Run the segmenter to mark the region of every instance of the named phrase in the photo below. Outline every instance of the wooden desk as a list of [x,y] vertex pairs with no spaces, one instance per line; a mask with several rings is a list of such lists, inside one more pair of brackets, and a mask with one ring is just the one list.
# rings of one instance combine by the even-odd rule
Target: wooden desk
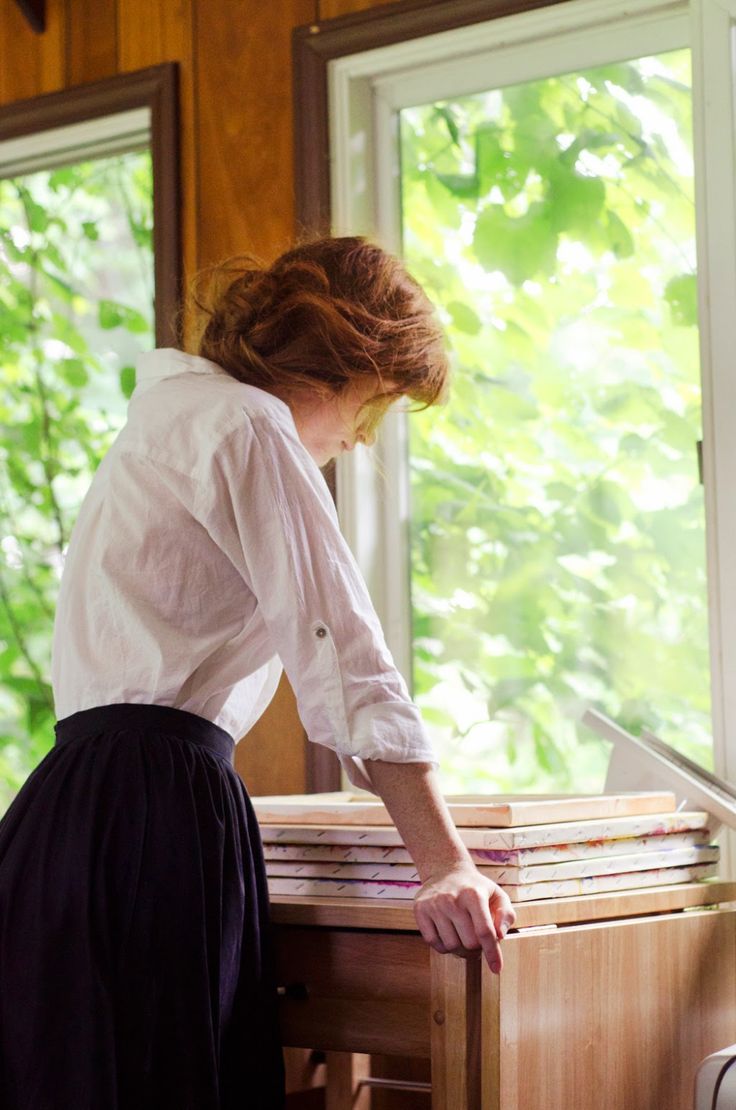
[[[736,1039],[736,884],[716,882],[517,905],[519,929],[504,940],[505,969],[499,980],[482,961],[438,955],[425,944],[417,930],[410,901],[272,897],[279,983],[290,989],[281,1002],[284,1045],[322,1049],[330,1053],[373,1053],[431,1058],[433,1110],[691,1110],[695,1070],[704,1057]],[[329,1110],[350,1110],[351,1093],[328,1093]]]

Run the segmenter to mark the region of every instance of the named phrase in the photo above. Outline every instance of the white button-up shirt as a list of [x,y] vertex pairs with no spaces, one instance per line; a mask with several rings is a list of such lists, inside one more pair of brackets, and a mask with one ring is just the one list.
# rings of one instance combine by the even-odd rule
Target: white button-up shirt
[[238,382],[210,361],[167,348],[142,355],[126,424],[99,467],[76,520],[64,566],[55,622],[52,670],[56,714],[59,720],[82,709],[124,701],[174,706],[211,720],[238,739],[254,724],[274,694],[283,666],[295,691],[300,715],[309,739],[335,750],[353,785],[372,790],[361,759],[437,763],[418,712],[392,659],[360,573],[340,532],[332,499],[319,470],[300,441],[288,405],[268,392]]

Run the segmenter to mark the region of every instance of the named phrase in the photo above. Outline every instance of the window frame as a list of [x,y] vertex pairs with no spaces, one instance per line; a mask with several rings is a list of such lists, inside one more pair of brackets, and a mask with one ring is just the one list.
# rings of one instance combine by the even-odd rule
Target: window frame
[[[182,263],[180,201],[178,63],[171,62],[153,66],[131,73],[16,102],[0,108],[0,148],[5,141],[34,135],[41,144],[44,133],[90,121],[110,120],[110,138],[114,140],[116,123],[137,109],[147,109],[150,115],[150,145],[152,161],[153,193],[154,306],[156,346],[178,346],[180,339],[179,311],[182,281]],[[54,158],[54,165],[63,164],[63,154]]]
[[[333,230],[330,136],[329,80],[331,62],[346,57],[497,18],[568,3],[572,0],[429,0],[401,0],[400,4],[388,4],[375,9],[296,27],[292,36],[294,147],[295,226],[298,235],[330,234]],[[399,642],[404,633],[400,607],[394,597],[380,597],[380,590],[408,589],[408,548],[402,548],[406,530],[401,514],[407,510],[398,488],[389,506],[380,495],[383,491],[374,468],[347,472],[331,463],[324,474],[339,506],[342,527],[358,556],[389,641]],[[390,574],[366,572],[366,563],[356,542],[357,514],[368,514],[382,534],[391,537],[394,553],[405,553],[406,580],[403,584]],[[311,792],[339,790],[342,784],[341,767],[333,752],[326,747],[307,743],[305,758],[306,775]],[[401,451],[400,431],[393,441]],[[387,613],[397,614],[398,628]],[[387,560],[384,543],[381,558]],[[397,658],[401,670],[406,662]]]
[[[479,31],[501,40],[516,35],[523,42],[522,19],[529,34],[552,39],[573,20],[593,27],[606,19],[630,26],[675,17],[685,27],[693,57],[693,119],[696,172],[696,217],[703,432],[703,474],[705,490],[714,763],[719,774],[736,781],[736,685],[726,677],[736,672],[736,576],[730,574],[729,552],[736,544],[736,499],[729,497],[728,475],[736,473],[736,439],[729,430],[730,414],[736,412],[736,377],[728,372],[735,342],[732,304],[736,303],[736,207],[734,123],[734,75],[736,71],[736,0],[645,0],[613,10],[600,0],[555,0],[551,3],[441,3],[424,10],[389,13],[360,21],[353,16],[295,33],[297,208],[300,225],[308,231],[339,234],[369,233],[394,251],[399,245],[397,183],[393,156],[397,79],[385,71],[410,69],[434,35],[455,51],[476,50]],[[387,420],[378,448],[383,476],[360,454],[338,461],[336,478],[338,508],[344,532],[364,572],[396,661],[407,678],[411,677],[408,594],[408,488],[401,461],[406,431],[399,416]],[[404,42],[403,57],[389,62],[387,47]],[[379,183],[374,195],[359,183],[375,179]],[[397,562],[406,568],[406,574],[395,574]]]

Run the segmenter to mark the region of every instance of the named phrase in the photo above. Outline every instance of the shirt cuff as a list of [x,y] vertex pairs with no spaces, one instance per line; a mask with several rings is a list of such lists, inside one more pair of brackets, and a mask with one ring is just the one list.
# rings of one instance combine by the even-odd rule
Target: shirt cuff
[[427,733],[418,708],[410,701],[393,701],[369,704],[355,709],[350,718],[348,743],[339,746],[340,754],[383,760],[390,762],[428,762],[438,765],[437,755]]
[[[380,797],[365,769],[363,758],[337,753],[340,763],[350,783],[358,789],[365,790],[372,794]],[[437,760],[421,758],[414,760],[404,760],[400,762],[430,762],[436,770],[438,766]],[[399,761],[387,759],[386,762],[397,762]],[[381,756],[367,757],[364,758],[381,758]]]

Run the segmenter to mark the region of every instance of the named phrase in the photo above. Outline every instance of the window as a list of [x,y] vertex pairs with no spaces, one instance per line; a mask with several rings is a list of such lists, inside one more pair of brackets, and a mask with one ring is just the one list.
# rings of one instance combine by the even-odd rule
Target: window
[[[370,232],[403,255],[437,302],[450,336],[456,368],[455,392],[446,412],[390,419],[382,436],[380,468],[360,458],[339,461],[338,500],[344,529],[367,576],[391,645],[442,751],[446,789],[601,789],[607,754],[596,740],[578,732],[577,719],[593,703],[636,731],[645,726],[727,775],[735,719],[724,677],[736,652],[727,565],[735,515],[726,495],[735,460],[728,425],[735,262],[731,39],[733,14],[715,0],[693,5],[646,2],[622,13],[594,0],[575,1],[348,56],[329,63],[333,229]],[[702,437],[704,486],[699,484],[697,446]]]
[[[177,256],[174,242],[154,266],[155,162],[162,163],[161,135],[152,146],[152,133],[161,127],[138,79],[90,85],[83,107],[67,98],[43,98],[56,106],[55,125],[12,135],[0,141],[0,328],[3,350],[3,427],[0,452],[0,801],[4,806],[53,741],[53,700],[49,680],[51,635],[57,587],[71,524],[97,465],[124,420],[126,405],[135,383],[134,361],[139,351],[153,347],[155,331],[165,340],[170,333],[174,292],[163,278]],[[121,110],[94,114],[112,90]],[[165,66],[154,85],[169,88],[173,73]],[[154,302],[171,314],[167,321],[154,311]],[[65,107],[75,118],[66,123],[58,114]],[[3,121],[11,131],[18,109]]]

